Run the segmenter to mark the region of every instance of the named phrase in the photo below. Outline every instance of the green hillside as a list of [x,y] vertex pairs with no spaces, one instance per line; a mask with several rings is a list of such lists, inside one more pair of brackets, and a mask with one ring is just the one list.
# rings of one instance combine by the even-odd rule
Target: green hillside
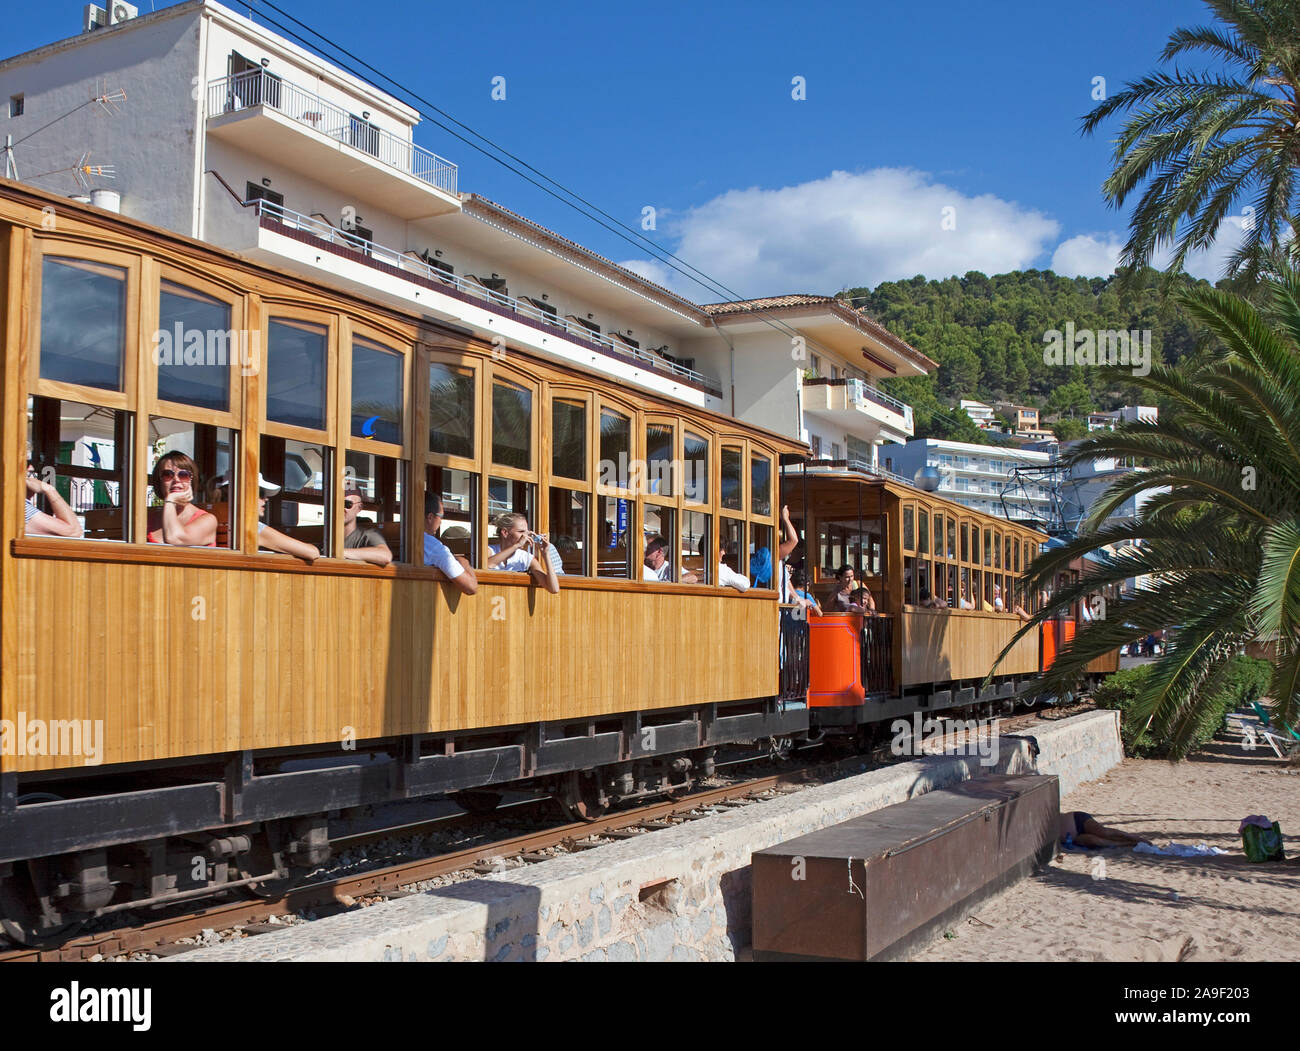
[[[1181,287],[1207,284],[1184,276],[1166,289],[1163,276],[1151,270],[1138,290],[1121,292],[1119,278],[1065,278],[1050,271],[1028,270],[988,277],[977,271],[939,281],[918,276],[906,281],[883,283],[874,289],[856,288],[841,294],[941,366],[929,377],[885,381],[884,386],[915,408],[917,436],[995,443],[955,408],[963,396],[987,402],[1008,401],[1074,416],[1150,400],[1110,370],[1091,365],[1044,365],[1044,334],[1073,323],[1075,332],[1116,330],[1150,332],[1151,361],[1179,362],[1195,354],[1204,339],[1173,295]],[[1084,424],[1071,420],[1059,427],[1058,438],[1078,437]]]

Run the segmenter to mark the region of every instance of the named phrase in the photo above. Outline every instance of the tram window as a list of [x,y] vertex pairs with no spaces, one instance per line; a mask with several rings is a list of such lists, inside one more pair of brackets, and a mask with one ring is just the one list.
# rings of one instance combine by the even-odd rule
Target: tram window
[[686,431],[684,435],[684,467],[683,487],[685,500],[693,502],[707,503],[709,498],[708,476],[709,468],[709,443],[707,439]]
[[946,520],[947,537],[946,544],[946,556],[951,559],[957,558],[956,541],[956,521],[952,516],[948,516]]
[[489,544],[497,544],[497,533],[496,520],[502,515],[509,513],[522,514],[527,519],[530,529],[536,531],[538,523],[536,515],[535,495],[536,487],[532,484],[504,478],[489,476],[488,481],[488,511],[487,534]]
[[150,509],[150,531],[161,530],[160,510],[163,502],[148,482],[155,466],[166,453],[183,453],[193,460],[199,475],[190,481],[191,500],[197,508],[208,511],[217,518],[216,546],[220,548],[238,547],[238,528],[232,529],[232,473],[234,432],[227,428],[155,417],[149,420],[149,453],[144,483],[146,504]]
[[635,504],[631,500],[613,497],[602,497],[597,500],[598,514],[597,525],[599,530],[598,545],[596,551],[598,577],[616,579],[632,579],[630,537],[635,515]]
[[933,545],[932,549],[933,553],[936,557],[942,557],[944,549],[944,516],[939,513],[935,513],[933,517]]
[[294,321],[271,319],[268,328],[267,381],[266,408],[267,418],[274,422],[316,430],[324,430],[326,425],[327,370],[328,366],[327,344],[328,332],[323,326]]
[[992,566],[992,548],[993,542],[991,529],[985,529],[983,532],[983,565],[987,567]]
[[551,544],[559,554],[564,574],[574,576],[586,576],[590,573],[587,565],[589,506],[590,498],[588,494],[559,488],[551,488],[549,496],[549,520],[548,533]]
[[932,592],[931,585],[931,564],[929,560],[919,560],[917,564],[916,578],[918,599],[922,592]]
[[558,476],[583,480],[587,480],[587,408],[585,402],[557,399],[552,400],[552,473]]
[[472,459],[475,454],[475,378],[473,370],[434,361],[429,365],[429,452]]
[[[971,586],[971,569],[961,566],[958,578],[958,591],[957,600],[954,604],[955,608],[975,608],[976,593]],[[968,605],[963,607],[962,602],[963,597]]]
[[915,550],[914,529],[914,509],[910,506],[903,508],[903,524],[902,531],[903,535],[902,542],[904,550]]
[[646,494],[666,497],[674,494],[673,470],[674,430],[672,426],[652,423],[646,426],[646,451],[645,455],[647,474],[644,490]]
[[[527,470],[532,468],[531,441],[532,409],[532,392],[526,388],[515,384],[498,380],[493,382],[492,395],[492,461],[506,467]],[[530,517],[530,526],[535,523]]]
[[942,585],[941,597],[946,600],[950,609],[959,608],[959,571],[957,565],[947,565],[945,569],[945,581]]
[[646,503],[643,508],[643,551],[654,537],[661,537],[667,545],[665,555],[671,567],[673,581],[681,581],[681,565],[679,557],[674,557],[676,540],[676,513],[674,508]]
[[764,517],[771,515],[771,462],[766,456],[753,456],[751,462],[751,514]]
[[711,538],[711,516],[702,512],[686,510],[682,515],[681,558],[679,563],[684,570],[693,573],[701,584],[712,583],[717,573],[710,558]]
[[1033,560],[1033,552],[1031,544],[1024,544],[1024,550],[1023,565],[1026,573],[1029,569],[1030,564]]
[[[130,536],[126,511],[130,504],[125,482],[131,445],[132,418],[130,413],[75,402],[35,396],[29,399],[29,439],[32,449],[30,462],[41,480],[53,485],[80,521],[85,539],[122,541]],[[43,511],[50,512],[42,496],[36,505]]]
[[629,465],[631,441],[631,422],[628,416],[609,409],[602,409],[600,432],[600,484],[612,488],[627,489],[629,484]]
[[396,562],[410,561],[406,556],[402,527],[404,503],[406,492],[406,462],[398,459],[349,450],[345,458],[345,492],[355,489],[362,494],[363,506],[357,520],[358,527],[371,526],[380,531]]
[[744,523],[736,519],[722,518],[720,522],[720,561],[736,572],[746,576],[748,567],[741,565],[741,552],[745,550],[744,541]]
[[1010,537],[1006,537],[1004,543],[1004,555],[1003,568],[1007,570],[1012,570],[1012,552],[1013,542]]
[[359,339],[352,344],[351,393],[352,405],[351,432],[353,436],[399,445],[403,443],[403,355]]
[[478,474],[429,464],[426,468],[426,492],[441,494],[443,505],[442,525],[438,538],[454,555],[465,558],[473,566],[479,565],[478,542]]
[[918,511],[917,533],[918,553],[923,554],[929,553],[929,513],[923,510]]
[[993,539],[993,545],[994,567],[999,569],[1003,566],[1002,555],[1002,538],[999,533],[995,533]]
[[1013,541],[1008,541],[1014,557],[1014,571],[1018,573],[1021,571],[1021,545]]
[[914,605],[918,604],[917,591],[917,583],[916,558],[907,555],[904,559],[903,590],[904,596],[903,603]]
[[995,581],[994,574],[986,571],[983,575],[984,590],[983,595],[983,600],[991,609],[993,606],[993,588]]
[[982,586],[982,571],[978,570],[972,570],[971,575],[971,586],[968,594],[973,605],[976,610],[982,609],[982,601],[983,597]]
[[224,412],[230,409],[231,368],[236,365],[258,367],[251,348],[246,344],[247,332],[234,332],[231,327],[231,309],[229,304],[164,280],[160,285],[159,308],[159,327],[153,338],[153,356],[158,366],[157,395],[158,399]]
[[123,268],[88,262],[46,256],[42,265],[40,361],[40,377],[44,379],[115,391],[122,391],[125,333],[127,272]]
[[770,526],[754,523],[750,524],[748,572],[753,588],[775,588],[775,556],[772,546],[772,530]]
[[332,488],[332,450],[325,446],[263,435],[260,450],[260,472],[266,480],[282,488],[269,498],[263,520],[267,525],[296,539],[313,544],[327,557],[331,552],[330,505],[328,501]]
[[961,542],[960,557],[962,562],[970,562],[970,524],[963,522],[961,525]]
[[723,446],[721,453],[721,490],[722,506],[727,509],[739,511],[743,509],[742,484],[742,456],[741,449]]

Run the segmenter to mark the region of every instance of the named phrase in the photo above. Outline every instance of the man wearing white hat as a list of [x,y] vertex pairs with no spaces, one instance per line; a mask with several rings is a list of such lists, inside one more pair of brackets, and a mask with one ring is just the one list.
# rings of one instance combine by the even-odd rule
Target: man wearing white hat
[[314,545],[293,538],[265,524],[260,520],[265,510],[266,500],[280,491],[281,486],[268,482],[259,472],[258,479],[259,492],[258,501],[258,544],[259,548],[295,556],[310,563],[321,557],[319,549]]

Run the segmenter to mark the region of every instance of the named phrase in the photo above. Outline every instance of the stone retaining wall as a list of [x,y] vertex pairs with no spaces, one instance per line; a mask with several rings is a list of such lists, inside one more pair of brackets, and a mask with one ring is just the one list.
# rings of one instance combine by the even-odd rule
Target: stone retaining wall
[[996,766],[982,768],[978,757],[928,756],[663,830],[492,876],[451,885],[310,923],[177,956],[174,961],[511,960],[543,961],[732,960],[750,944],[750,857],[754,851],[986,772],[1057,774],[1063,795],[1106,772],[1123,759],[1117,712],[1097,711],[1066,719],[1040,721],[1029,734],[1001,737]]

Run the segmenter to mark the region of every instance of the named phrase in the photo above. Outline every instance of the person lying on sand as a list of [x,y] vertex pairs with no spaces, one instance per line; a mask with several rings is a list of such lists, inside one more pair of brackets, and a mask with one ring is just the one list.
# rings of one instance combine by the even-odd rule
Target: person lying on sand
[[1122,846],[1133,846],[1150,841],[1101,824],[1090,814],[1080,811],[1060,813],[1060,838],[1062,843],[1086,848],[1099,849]]

